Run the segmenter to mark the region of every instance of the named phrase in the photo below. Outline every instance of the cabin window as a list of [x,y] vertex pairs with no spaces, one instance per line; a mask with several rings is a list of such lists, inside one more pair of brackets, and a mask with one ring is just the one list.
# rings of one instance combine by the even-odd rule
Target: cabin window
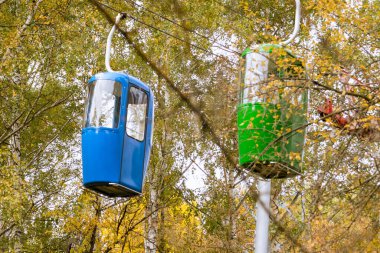
[[127,120],[126,125],[126,129],[127,135],[137,140],[142,141],[144,140],[145,129],[146,125],[147,115],[148,97],[146,93],[142,90],[132,86],[129,91],[128,97]]
[[274,64],[268,57],[268,53],[251,53],[246,55],[244,70],[244,84],[242,94],[242,103],[257,103],[268,102],[275,103],[277,99],[278,93],[271,89],[269,83],[274,72],[275,68]]
[[88,93],[86,101],[84,123],[84,127],[97,127],[118,128],[120,116],[121,96],[122,92],[122,88],[121,84],[112,80],[97,80],[88,85]]

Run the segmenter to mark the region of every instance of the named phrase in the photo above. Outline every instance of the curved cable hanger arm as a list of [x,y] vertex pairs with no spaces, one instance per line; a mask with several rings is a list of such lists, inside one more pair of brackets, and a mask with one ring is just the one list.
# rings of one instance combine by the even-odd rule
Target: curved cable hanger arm
[[115,23],[110,32],[107,39],[106,51],[105,60],[106,70],[109,72],[116,72],[111,68],[110,63],[110,54],[111,48],[112,38],[117,26],[121,19],[123,19],[127,16],[123,13],[119,13],[116,18]]
[[301,10],[301,5],[300,0],[295,0],[296,4],[296,11],[295,15],[294,28],[293,32],[287,40],[280,43],[280,45],[282,45],[284,46],[288,44],[294,40],[298,33],[300,28]]

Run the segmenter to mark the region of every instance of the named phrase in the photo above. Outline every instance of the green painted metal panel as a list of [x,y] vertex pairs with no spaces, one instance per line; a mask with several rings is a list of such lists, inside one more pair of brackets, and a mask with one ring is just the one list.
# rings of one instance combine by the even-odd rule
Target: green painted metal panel
[[256,103],[255,104],[247,103],[238,107],[238,131],[239,153],[239,161],[240,165],[249,167],[252,162],[266,161],[267,162],[278,160],[281,152],[280,147],[277,143],[272,143],[272,141],[276,139],[278,134],[281,132],[281,127],[279,119],[280,117],[280,110],[276,108],[276,106],[272,104]]

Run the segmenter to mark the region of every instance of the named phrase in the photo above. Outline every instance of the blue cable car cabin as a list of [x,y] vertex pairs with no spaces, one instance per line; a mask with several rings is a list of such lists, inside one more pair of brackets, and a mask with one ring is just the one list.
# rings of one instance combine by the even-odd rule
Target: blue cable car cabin
[[111,197],[128,197],[142,194],[143,184],[149,161],[152,144],[153,120],[154,111],[153,102],[153,94],[150,88],[139,80],[129,75],[119,72],[108,72],[97,74],[91,78],[88,84],[88,95],[86,101],[84,121],[82,132],[83,183],[86,188]]

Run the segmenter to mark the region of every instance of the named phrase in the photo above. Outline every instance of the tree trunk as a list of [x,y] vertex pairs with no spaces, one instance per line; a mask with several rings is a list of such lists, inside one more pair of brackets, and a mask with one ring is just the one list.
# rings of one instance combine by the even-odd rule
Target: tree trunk
[[227,240],[228,240],[229,251],[232,252],[236,252],[237,250],[236,246],[235,241],[237,234],[236,218],[235,211],[235,206],[234,202],[236,195],[235,197],[234,184],[234,169],[232,168],[227,168],[228,178],[228,197],[229,201],[228,212],[228,236]]
[[[9,147],[11,154],[8,162],[11,169],[15,170],[17,178],[15,181],[16,196],[15,197],[19,204],[18,209],[14,211],[18,213],[14,228],[11,234],[14,240],[13,251],[17,253],[19,252],[23,252],[23,244],[22,240],[23,234],[21,221],[22,221],[23,192],[22,191],[23,177],[21,167],[21,138],[20,131],[16,131],[20,126],[17,120],[11,127],[11,132],[15,133],[9,138]],[[10,43],[10,47],[6,48],[2,57],[2,66],[6,65],[8,59],[13,57],[15,51],[19,51],[19,45],[22,43],[21,38],[27,27],[31,25],[34,19],[35,14],[39,5],[42,0],[34,1],[30,7],[30,11],[23,25],[18,30],[16,35],[13,39],[15,43]],[[22,81],[19,66],[18,68],[17,64],[12,67],[14,67],[12,79],[13,85],[18,86],[22,85]],[[15,92],[12,111],[12,116],[16,117],[18,109],[18,99],[17,94]],[[6,1],[1,1],[0,4],[4,3]]]
[[[160,196],[163,186],[162,182],[163,178],[163,174],[166,168],[165,157],[166,151],[165,153],[166,138],[163,136],[166,136],[165,118],[162,118],[156,115],[156,120],[163,122],[162,126],[161,133],[156,139],[158,139],[159,145],[155,145],[155,156],[158,158],[156,163],[151,165],[151,168],[149,172],[149,197],[146,209],[146,215],[150,217],[147,220],[146,229],[145,248],[145,252],[150,253],[155,253],[158,249],[159,243],[157,243],[158,239],[159,229],[159,214],[158,210],[160,201]],[[167,95],[162,88],[162,81],[160,77],[158,80],[157,94],[158,108],[157,113],[158,115],[163,112],[164,108],[166,108],[165,103],[165,95]],[[157,121],[157,125],[159,124]]]
[[150,170],[150,176],[149,199],[146,210],[146,215],[150,215],[147,221],[146,237],[145,242],[145,252],[148,253],[155,253],[156,251],[157,245],[156,240],[157,242],[158,220],[158,190],[159,184],[157,178],[157,176],[154,170]]
[[[16,198],[19,203],[18,210],[15,212],[21,212],[17,215],[19,220],[16,220],[16,225],[13,230],[12,236],[14,240],[14,247],[13,249],[15,253],[22,252],[23,250],[22,236],[23,232],[22,231],[20,221],[21,223],[22,213],[21,214],[22,206],[22,178],[20,164],[21,166],[21,155],[20,136],[20,132],[16,132],[10,139],[9,146],[11,153],[11,157],[9,157],[9,164],[12,170],[16,170],[15,174],[17,177],[16,181],[14,182],[16,191],[17,198]],[[16,122],[12,127],[12,131],[18,128],[18,124]]]
[[99,223],[101,216],[101,199],[98,197],[97,196],[96,203],[97,201],[96,206],[95,216],[96,222],[92,230],[91,234],[90,243],[89,241],[90,246],[88,251],[85,252],[87,253],[93,253],[95,249],[97,232],[98,232],[98,226],[97,224]]
[[89,253],[93,253],[95,248],[96,238],[97,230],[98,226],[96,225],[95,225],[92,231],[90,242],[90,248],[88,252]]

